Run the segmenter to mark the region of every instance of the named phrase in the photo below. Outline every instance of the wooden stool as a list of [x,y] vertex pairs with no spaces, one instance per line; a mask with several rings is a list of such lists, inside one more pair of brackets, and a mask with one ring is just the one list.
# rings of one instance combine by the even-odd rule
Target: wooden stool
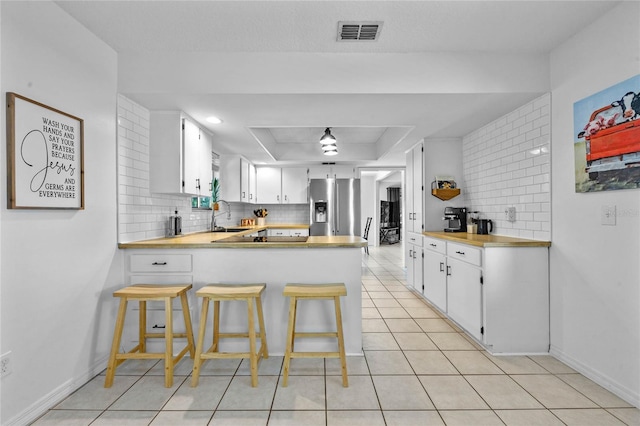
[[[261,295],[266,288],[266,284],[215,284],[206,286],[197,291],[196,295],[203,298],[202,307],[191,386],[198,386],[201,365],[204,360],[218,358],[250,358],[252,387],[256,387],[258,383],[257,370],[259,357],[268,358],[268,351],[261,299]],[[248,333],[220,333],[220,301],[246,300],[248,308]],[[219,352],[219,338],[249,338],[249,352]],[[206,326],[209,301],[213,301],[213,344],[207,351],[203,352],[204,335]],[[255,302],[259,325],[259,336],[261,340],[260,351],[256,351],[256,335],[253,306]]]
[[[194,357],[195,348],[190,314],[186,295],[188,290],[192,288],[192,284],[165,285],[143,284],[137,284],[119,290],[113,293],[113,297],[120,297],[120,302],[106,376],[105,387],[108,388],[112,386],[117,366],[129,359],[164,359],[165,373],[165,387],[171,387],[173,383],[173,373],[174,367],[189,350],[190,358]],[[139,344],[128,353],[118,353],[120,345],[127,307],[128,302],[130,299],[139,301]],[[166,321],[164,333],[148,333],[146,329],[146,301],[165,301],[165,315]],[[186,333],[173,333],[173,322],[172,299],[180,297],[186,329]],[[165,338],[165,353],[146,353],[146,338]],[[173,358],[173,338],[180,338],[187,337],[187,345],[177,356]]]
[[[340,283],[336,284],[286,284],[282,295],[290,297],[290,303],[286,349],[284,363],[283,388],[287,386],[290,363],[291,358],[310,358],[314,357],[333,358],[340,358],[341,362],[342,380],[344,387],[348,387],[347,369],[343,335],[342,320],[340,304],[340,296],[346,296],[347,292],[344,284]],[[315,300],[330,299],[334,299],[337,332],[309,332],[297,333],[295,330],[296,312],[298,299],[311,299]],[[338,341],[338,352],[294,352],[294,342],[295,338],[304,338],[306,337],[336,337]]]

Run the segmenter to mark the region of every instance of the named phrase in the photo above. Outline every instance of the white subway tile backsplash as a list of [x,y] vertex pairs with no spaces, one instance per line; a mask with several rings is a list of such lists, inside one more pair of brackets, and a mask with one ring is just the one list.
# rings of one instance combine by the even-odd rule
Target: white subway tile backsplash
[[[165,194],[151,194],[149,188],[149,111],[121,94],[118,98],[118,158],[119,186],[118,190],[119,208],[119,242],[127,242],[146,239],[164,237],[167,227],[168,218],[177,207],[183,219],[183,234],[209,230],[212,210],[192,210],[191,205],[191,197],[174,196]],[[308,204],[284,205],[263,205],[259,206],[241,203],[230,203],[231,213],[229,220],[224,210],[216,218],[217,225],[226,226],[238,225],[242,218],[254,218],[253,210],[259,207],[266,207],[269,211],[266,223],[291,223],[300,224],[309,222],[309,208]]]
[[[463,185],[466,202],[470,211],[480,211],[483,218],[494,220],[494,232],[498,234],[526,238],[550,240],[550,166],[549,145],[550,123],[550,95],[546,94],[500,118],[463,138]],[[516,207],[516,222],[507,222],[505,216],[506,207]]]

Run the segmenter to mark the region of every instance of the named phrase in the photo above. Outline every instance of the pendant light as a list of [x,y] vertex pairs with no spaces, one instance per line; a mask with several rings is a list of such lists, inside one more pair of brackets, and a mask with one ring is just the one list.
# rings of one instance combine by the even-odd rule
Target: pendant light
[[336,140],[334,136],[330,133],[330,128],[326,128],[324,135],[320,139],[320,143],[322,146],[323,154],[328,156],[337,155],[338,151],[337,150]]
[[320,143],[323,145],[334,144],[335,146],[336,142],[336,141],[335,137],[331,134],[330,129],[331,128],[326,128],[324,135],[320,138]]

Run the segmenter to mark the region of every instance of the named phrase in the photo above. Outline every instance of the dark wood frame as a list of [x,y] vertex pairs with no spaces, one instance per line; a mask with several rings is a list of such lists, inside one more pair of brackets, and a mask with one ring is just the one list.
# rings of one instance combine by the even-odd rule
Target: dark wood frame
[[[84,120],[64,112],[12,92],[7,92],[7,118],[6,122],[7,132],[7,200],[9,209],[64,209],[83,210],[85,205],[84,194]],[[60,160],[50,159],[50,154],[59,152],[53,148],[53,143],[49,146],[47,138],[42,131],[44,118],[58,118],[62,116],[66,122],[71,122],[76,126],[72,132],[65,132],[73,135],[73,159],[64,158]],[[44,164],[43,168],[33,176],[30,181],[26,181],[22,175],[17,176],[18,170],[23,164],[29,167],[35,167],[23,157],[24,143],[32,132],[37,139],[37,132],[41,135],[44,141],[44,152],[41,156],[47,159],[33,169],[24,169],[32,172]],[[21,193],[26,191],[45,193],[73,194],[75,203],[69,203],[68,198],[60,197],[61,202],[56,204],[53,200],[58,200],[58,197],[42,197],[48,202],[27,202],[17,201]],[[49,191],[40,189],[48,183],[49,174],[54,175],[73,176],[73,190],[65,189],[60,189]],[[39,121],[32,117],[20,116],[20,112],[16,113],[16,106],[17,102],[25,102],[40,109],[38,115],[42,114]],[[34,191],[34,180],[42,179],[40,186]],[[18,152],[21,157],[22,163],[15,160]],[[25,127],[34,129],[27,132],[21,131]],[[62,127],[65,123],[53,120]],[[44,173],[43,177],[37,177],[40,173]],[[79,176],[76,172],[79,167]],[[76,141],[75,136],[80,136]]]

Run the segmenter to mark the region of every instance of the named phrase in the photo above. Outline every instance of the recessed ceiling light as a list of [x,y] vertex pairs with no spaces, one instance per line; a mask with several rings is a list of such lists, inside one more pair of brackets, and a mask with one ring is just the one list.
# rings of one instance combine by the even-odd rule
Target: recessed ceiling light
[[222,123],[222,120],[219,118],[214,116],[210,116],[206,118],[206,121],[213,124],[218,124]]

